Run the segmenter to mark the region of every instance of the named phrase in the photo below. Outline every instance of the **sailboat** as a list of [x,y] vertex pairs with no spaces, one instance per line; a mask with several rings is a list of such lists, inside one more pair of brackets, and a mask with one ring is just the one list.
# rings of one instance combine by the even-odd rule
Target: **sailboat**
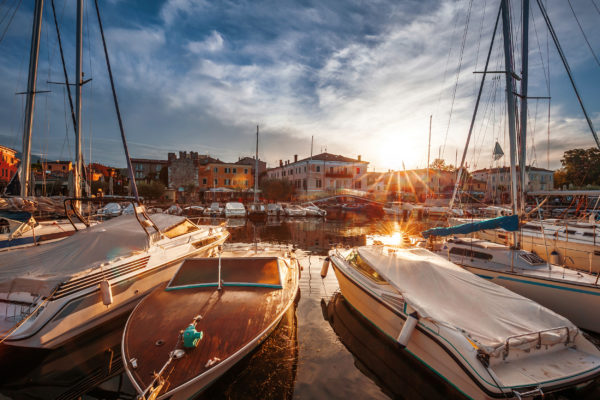
[[[92,225],[80,212],[81,202],[103,200],[77,197],[65,201],[65,211],[76,233],[62,240],[29,248],[0,253],[0,301],[5,304],[0,313],[0,343],[15,346],[42,348],[56,348],[71,339],[131,310],[137,302],[159,284],[166,281],[186,257],[208,255],[230,235],[223,227],[199,226],[184,217],[155,213],[151,219],[139,200],[122,124],[99,12],[97,7],[98,20],[113,92],[130,179],[135,200],[129,199],[134,213],[114,218],[101,224]],[[78,37],[78,78],[81,65],[81,36],[83,17],[83,0],[78,0],[77,7]],[[78,113],[76,132],[80,132],[80,81],[78,81]],[[37,0],[36,5],[36,18],[41,17],[43,1]],[[81,189],[75,179],[76,193],[80,193]],[[85,229],[78,229],[78,223],[85,224]]]
[[[502,245],[483,240],[469,239],[450,239],[440,246],[431,241],[427,244],[441,255],[486,279],[533,300],[566,317],[580,327],[596,332],[600,332],[600,315],[591,311],[600,306],[600,287],[597,276],[581,271],[572,271],[543,261],[542,255],[549,259],[548,246],[536,254],[514,246],[510,246],[518,243],[519,218],[517,208],[519,191],[517,183],[515,106],[509,24],[510,19],[508,3],[503,0],[501,8],[503,27],[506,76],[507,104],[509,118],[512,206],[512,215],[484,221],[475,221],[448,228],[433,228],[422,233],[425,238],[461,235],[477,232],[488,232],[501,228],[506,240]],[[523,69],[522,104],[521,117],[526,118],[527,53],[528,49],[527,41],[529,2],[525,0],[523,4]],[[524,182],[525,162],[525,120],[521,125],[521,141],[520,168],[521,182]],[[459,177],[453,198],[457,193]],[[539,233],[544,236],[544,230],[540,229]],[[493,44],[492,38],[488,60]],[[522,212],[524,196],[521,197]],[[466,153],[466,147],[463,156],[463,164]],[[483,86],[482,79],[480,91]]]
[[266,205],[258,201],[258,191],[259,169],[258,148],[259,132],[259,128],[257,124],[256,139],[255,168],[254,169],[254,184],[253,203],[248,206],[248,218],[254,221],[262,221],[266,220],[267,216],[267,210]]

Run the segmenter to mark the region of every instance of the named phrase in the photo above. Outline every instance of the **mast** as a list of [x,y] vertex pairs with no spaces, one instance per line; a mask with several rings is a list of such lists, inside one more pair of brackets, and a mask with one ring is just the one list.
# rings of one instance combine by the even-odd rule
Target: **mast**
[[36,0],[32,30],[29,70],[28,79],[23,139],[21,170],[21,197],[26,197],[29,193],[29,187],[31,183],[31,174],[30,170],[31,158],[31,141],[35,103],[36,86],[40,36],[42,23],[43,0]]
[[528,42],[529,20],[529,0],[523,0],[522,7],[522,61],[521,96],[520,127],[521,131],[520,138],[520,149],[519,162],[521,187],[520,194],[520,212],[522,216],[525,211],[526,156],[527,132],[527,107],[528,85]]
[[258,154],[259,132],[259,127],[257,124],[256,139],[256,147],[255,164],[254,185],[254,203],[258,203],[258,169],[259,165],[258,160]]
[[432,115],[430,115],[429,133],[428,148],[427,166],[426,185],[426,193],[425,198],[427,199],[429,196],[429,192],[430,174],[429,170],[430,164],[430,156],[431,136]]
[[75,77],[76,93],[75,111],[76,121],[76,136],[75,147],[76,163],[74,171],[74,197],[77,198],[81,197],[82,156],[81,109],[82,101],[81,97],[82,93],[82,43],[83,19],[83,0],[77,0],[76,53],[76,79]]
[[[506,92],[508,115],[510,151],[510,157],[512,212],[515,216],[517,213],[517,192],[518,194],[516,167],[516,130],[515,103],[513,83],[513,77],[512,64],[513,66],[511,39],[510,26],[510,8],[508,0],[502,0],[501,6],[505,62]],[[517,247],[517,233],[513,232],[513,244]]]

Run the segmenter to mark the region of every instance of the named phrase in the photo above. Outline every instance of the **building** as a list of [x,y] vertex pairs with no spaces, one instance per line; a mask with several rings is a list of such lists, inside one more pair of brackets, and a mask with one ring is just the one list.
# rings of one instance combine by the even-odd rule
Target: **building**
[[42,165],[44,170],[52,174],[60,173],[67,174],[73,170],[73,161],[43,161]]
[[[138,182],[143,181],[147,183],[160,180],[160,174],[163,168],[168,168],[169,160],[140,159],[136,158],[131,158],[132,167],[134,174],[134,179]],[[162,182],[166,184],[168,182]]]
[[17,167],[19,163],[19,159],[16,157],[16,150],[0,145],[0,187],[6,186],[17,171]]
[[102,164],[96,163],[92,163],[88,165],[87,173],[88,175],[87,179],[90,179],[91,182],[95,182],[99,181],[104,182],[108,182],[111,177],[116,179],[118,170],[115,168],[106,166]]
[[[510,167],[500,167],[502,168],[483,169],[477,170],[472,173],[473,178],[486,183],[486,199],[508,199],[511,186]],[[554,187],[554,172],[546,169],[529,166],[527,166],[525,177],[525,191],[546,190],[552,190]],[[517,174],[519,173],[519,169],[517,165]]]
[[199,166],[199,186],[201,190],[207,190],[219,188],[226,188],[238,191],[243,191],[253,188],[254,184],[254,168],[253,166],[236,163],[226,163],[219,160],[215,160]]
[[[241,157],[236,163],[236,164],[243,165],[247,165],[251,167],[252,169],[252,173],[254,174],[255,161],[255,157]],[[262,161],[259,158],[258,163],[258,175],[259,177],[266,172],[267,169],[266,162]]]
[[279,167],[272,168],[267,171],[267,176],[271,179],[283,179],[292,182],[298,198],[310,198],[328,193],[332,194],[343,189],[350,189],[366,191],[367,187],[366,177],[368,162],[362,161],[360,155],[355,159],[328,153],[323,153],[298,161],[298,155],[294,155],[294,162],[280,160]]

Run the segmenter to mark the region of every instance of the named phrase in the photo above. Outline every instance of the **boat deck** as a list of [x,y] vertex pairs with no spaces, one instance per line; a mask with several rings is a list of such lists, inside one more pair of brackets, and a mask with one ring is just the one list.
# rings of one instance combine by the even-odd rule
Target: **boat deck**
[[[154,378],[154,374],[159,372],[168,360],[170,352],[176,349],[184,349],[186,354],[181,358],[173,360],[161,376],[168,382],[161,393],[165,393],[203,374],[235,354],[266,331],[291,303],[296,294],[296,290],[286,290],[297,286],[297,277],[290,269],[288,276],[281,276],[284,290],[272,287],[250,286],[225,286],[219,291],[216,286],[184,288],[178,285],[176,289],[166,290],[168,284],[163,284],[152,293],[139,305],[130,318],[124,332],[123,349],[127,365],[137,385],[143,390],[151,384]],[[203,331],[203,337],[196,348],[185,349],[181,340],[181,332],[189,325],[197,315],[201,315],[196,327],[197,331]],[[137,368],[133,368],[131,360],[137,359]],[[271,259],[276,267],[278,259]],[[217,361],[212,365],[207,364],[211,360]],[[177,283],[175,278],[170,285]]]

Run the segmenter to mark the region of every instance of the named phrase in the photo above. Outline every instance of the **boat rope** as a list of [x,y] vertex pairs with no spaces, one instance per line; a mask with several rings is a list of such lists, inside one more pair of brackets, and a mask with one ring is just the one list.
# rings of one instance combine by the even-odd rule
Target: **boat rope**
[[0,339],[0,345],[17,330],[21,326],[30,319],[33,315],[37,313],[37,311],[51,299],[56,292],[60,286],[57,286],[50,295],[43,300],[38,306],[23,319],[20,321],[13,327],[7,331],[0,334],[1,338]]
[[600,68],[600,61],[597,56],[592,47],[587,37],[575,12],[571,3],[571,0],[567,0],[569,6],[575,19],[580,30],[591,53],[593,57]]

